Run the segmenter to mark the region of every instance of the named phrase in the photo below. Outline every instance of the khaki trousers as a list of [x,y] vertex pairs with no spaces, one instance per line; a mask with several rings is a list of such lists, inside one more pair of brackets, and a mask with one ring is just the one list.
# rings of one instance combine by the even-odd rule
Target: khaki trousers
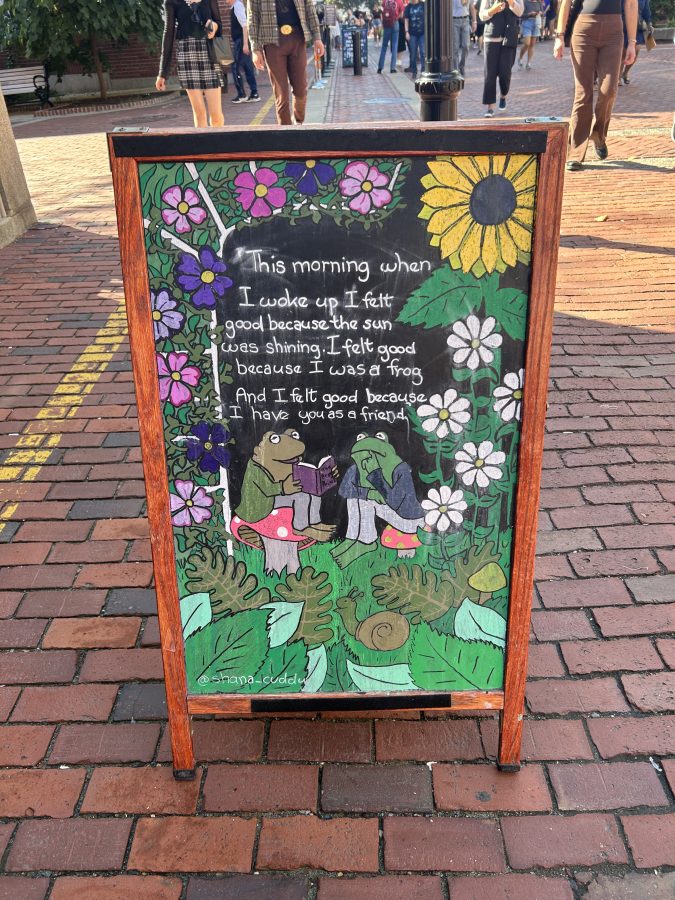
[[[623,36],[622,19],[620,15],[602,15],[582,14],[578,18],[573,31],[570,48],[575,80],[575,96],[570,122],[570,138],[568,160],[583,162],[589,139],[598,147],[605,144],[612,111],[617,92],[623,49]],[[598,84],[597,98],[594,105],[594,79],[597,74]]]
[[293,93],[293,114],[296,124],[304,123],[307,94],[307,77],[306,73],[307,61],[305,40],[302,32],[295,31],[287,36],[279,35],[279,44],[264,44],[264,50],[267,67],[274,94],[277,122],[282,125],[292,124],[289,96],[289,80]]

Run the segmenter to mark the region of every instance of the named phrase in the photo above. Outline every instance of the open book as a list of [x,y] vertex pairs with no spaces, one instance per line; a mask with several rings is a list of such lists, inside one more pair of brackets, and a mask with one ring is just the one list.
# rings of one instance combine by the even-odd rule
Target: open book
[[336,464],[333,456],[323,457],[317,466],[304,462],[293,462],[293,479],[300,483],[303,491],[315,496],[321,496],[337,485],[337,480],[332,473]]

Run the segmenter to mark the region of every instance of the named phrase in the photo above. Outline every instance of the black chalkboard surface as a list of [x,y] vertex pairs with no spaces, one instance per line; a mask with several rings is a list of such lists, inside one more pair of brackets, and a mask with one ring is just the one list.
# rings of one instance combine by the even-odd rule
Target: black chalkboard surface
[[[213,134],[200,156],[201,135],[111,137],[153,544],[168,686],[175,686],[178,722],[189,712],[449,706],[521,709],[536,522],[526,510],[537,502],[552,292],[551,259],[537,260],[537,240],[553,240],[560,201],[555,174],[563,126],[473,132],[475,151],[458,150],[471,130],[372,129],[309,134],[328,146],[313,157],[302,149],[307,133],[274,131],[275,149],[262,149],[256,135],[228,135],[227,151],[213,153]],[[515,714],[502,765],[514,764],[520,725]],[[551,199],[541,201],[540,174],[548,158]],[[183,743],[176,737],[175,758],[189,759]],[[557,154],[545,155],[554,138]]]
[[352,67],[354,63],[354,42],[356,34],[360,36],[361,50],[361,62],[364,67],[368,67],[368,27],[365,25],[361,26],[345,25],[341,25],[341,32],[342,54],[342,67]]

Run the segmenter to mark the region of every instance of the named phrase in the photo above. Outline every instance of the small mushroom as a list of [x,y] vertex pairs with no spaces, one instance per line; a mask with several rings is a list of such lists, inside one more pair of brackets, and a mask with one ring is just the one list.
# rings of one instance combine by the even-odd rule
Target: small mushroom
[[489,600],[492,594],[506,586],[507,582],[505,575],[501,567],[496,562],[489,562],[474,573],[468,579],[468,585],[479,592],[478,603],[482,605]]
[[409,558],[414,556],[416,548],[420,546],[421,542],[415,533],[409,533],[403,532],[391,526],[387,526],[384,530],[381,537],[381,543],[383,547],[396,550],[400,558]]

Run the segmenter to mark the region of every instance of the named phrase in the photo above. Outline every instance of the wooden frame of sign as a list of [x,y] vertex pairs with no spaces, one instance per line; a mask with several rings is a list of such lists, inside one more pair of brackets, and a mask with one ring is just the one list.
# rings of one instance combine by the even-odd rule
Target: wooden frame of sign
[[[142,450],[175,777],[195,776],[190,715],[393,709],[500,710],[499,766],[510,771],[519,767],[541,467],[567,125],[537,121],[489,128],[445,123],[345,128],[262,129],[110,134],[109,140]],[[317,458],[328,449],[332,458],[321,469]]]

